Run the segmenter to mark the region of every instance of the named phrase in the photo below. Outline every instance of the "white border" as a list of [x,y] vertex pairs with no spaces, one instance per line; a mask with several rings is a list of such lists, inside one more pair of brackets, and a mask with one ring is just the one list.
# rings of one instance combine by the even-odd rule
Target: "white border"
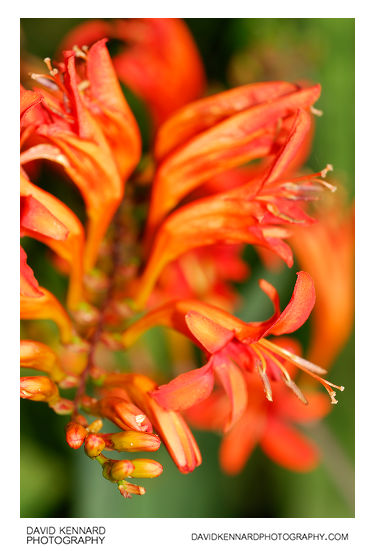
[[[325,546],[324,542],[293,543],[271,542],[191,542],[191,532],[247,532],[251,531],[284,532],[350,532],[349,542],[327,543],[330,549],[343,545],[358,548],[369,549],[373,546],[374,460],[373,398],[374,380],[374,360],[370,348],[374,323],[370,316],[374,310],[374,230],[370,225],[374,218],[374,180],[371,162],[374,158],[374,109],[373,20],[371,9],[362,2],[351,3],[319,1],[312,3],[279,2],[241,3],[232,0],[228,3],[187,1],[183,4],[163,1],[135,3],[125,2],[114,4],[66,0],[60,3],[36,0],[12,6],[8,3],[2,7],[1,106],[1,135],[2,183],[1,250],[2,300],[1,304],[2,372],[5,379],[1,386],[1,401],[4,405],[2,433],[3,450],[2,481],[2,502],[6,507],[2,515],[3,538],[9,539],[9,546],[26,550],[25,539],[26,525],[104,525],[107,529],[106,541],[102,548],[109,549],[128,548],[179,549],[243,546],[262,549],[299,547],[316,549]],[[19,469],[17,437],[19,432],[18,402],[10,398],[18,393],[18,361],[16,357],[18,349],[18,282],[17,269],[18,263],[18,184],[15,180],[18,160],[14,154],[18,131],[14,122],[19,109],[15,83],[18,79],[19,17],[88,17],[154,16],[161,17],[292,17],[356,17],[356,187],[357,203],[356,242],[356,404],[356,519],[58,519],[19,519]],[[32,548],[45,548],[51,546],[41,545]]]

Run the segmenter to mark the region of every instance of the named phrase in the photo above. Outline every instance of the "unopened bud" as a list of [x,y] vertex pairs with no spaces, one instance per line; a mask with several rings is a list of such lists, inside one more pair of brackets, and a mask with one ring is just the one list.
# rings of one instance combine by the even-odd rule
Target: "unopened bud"
[[163,473],[163,468],[161,464],[154,460],[148,459],[133,459],[132,462],[134,469],[131,475],[134,478],[154,478],[159,476]]
[[111,476],[111,471],[113,463],[111,460],[110,460],[105,463],[104,464],[102,468],[102,473],[103,477],[112,482],[113,480]]
[[150,433],[144,433],[136,431],[125,431],[118,433],[103,435],[109,448],[121,452],[125,452],[154,451],[158,450],[160,446],[160,439],[157,435]]
[[60,381],[59,380],[59,384],[60,388],[66,389],[73,388],[77,387],[79,383],[79,379],[78,376],[72,375],[68,375]]
[[86,428],[87,428],[88,424],[88,422],[86,418],[82,415],[80,414],[76,414],[72,416],[72,421],[81,425]]
[[127,460],[121,460],[119,461],[115,461],[111,468],[110,474],[113,480],[122,480],[131,475],[134,470],[134,467],[131,461]]
[[96,433],[100,431],[103,426],[103,423],[101,419],[97,419],[91,423],[87,428],[88,431],[92,433]]
[[113,422],[123,430],[127,430],[127,429],[145,432],[152,432],[152,425],[144,413],[132,403],[121,398],[113,397],[104,398],[100,399],[96,407],[96,414],[105,417]]
[[74,405],[73,401],[65,398],[59,398],[56,400],[51,401],[50,400],[49,405],[55,412],[56,413],[60,415],[69,415],[73,413],[74,409]]
[[66,436],[66,440],[69,446],[74,449],[78,449],[83,443],[88,433],[88,431],[80,424],[76,422],[71,422],[66,425],[65,430]]
[[72,315],[76,324],[81,330],[84,329],[90,328],[97,324],[99,320],[99,310],[90,304],[82,301],[77,309],[72,312]]
[[105,446],[105,442],[103,438],[95,433],[89,433],[85,440],[85,452],[90,458],[94,458],[100,455],[103,450]]
[[96,415],[98,410],[98,400],[94,398],[87,395],[85,395],[81,397],[80,406],[88,413],[94,415]]
[[35,401],[41,401],[48,402],[51,400],[57,399],[59,395],[58,389],[56,385],[52,380],[47,377],[43,376],[37,376],[33,377],[20,377],[20,394],[21,398],[23,398]]
[[92,269],[89,273],[85,275],[84,280],[86,294],[88,302],[97,302],[103,296],[106,291],[108,287],[109,282],[108,277],[105,273],[100,271],[96,269]]

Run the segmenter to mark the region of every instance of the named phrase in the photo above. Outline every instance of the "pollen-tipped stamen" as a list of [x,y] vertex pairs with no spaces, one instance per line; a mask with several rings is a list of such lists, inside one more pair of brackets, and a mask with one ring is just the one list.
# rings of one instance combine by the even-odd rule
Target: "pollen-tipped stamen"
[[300,401],[306,405],[308,405],[308,401],[298,386],[291,378],[288,371],[274,355],[269,351],[265,352],[270,358],[277,366],[280,370],[282,374],[284,384],[290,388]]
[[319,374],[323,374],[327,371],[323,369],[302,358],[293,354],[286,350],[281,348],[274,344],[262,338],[259,342],[260,345],[271,349],[274,353],[279,355],[287,359],[303,371],[320,382],[324,387],[328,393],[331,399],[331,404],[336,404],[337,400],[335,399],[336,393],[331,387],[333,387],[343,392],[344,388],[345,387],[336,385],[319,376]]
[[259,359],[256,363],[256,368],[257,372],[261,378],[263,383],[265,393],[268,400],[272,402],[273,401],[271,384],[268,377],[266,373],[267,365],[266,367],[266,362],[263,355],[259,350],[256,345],[252,345],[253,352],[255,352]]
[[300,368],[319,375],[323,375],[327,373],[327,370],[324,369],[303,358],[302,358],[283,348],[267,340],[262,338],[257,344],[260,345],[271,350],[276,354],[290,361]]
[[54,78],[50,75],[41,74],[35,73],[29,73],[30,78],[35,81],[40,85],[52,91],[58,91],[59,89],[58,85],[56,83]]

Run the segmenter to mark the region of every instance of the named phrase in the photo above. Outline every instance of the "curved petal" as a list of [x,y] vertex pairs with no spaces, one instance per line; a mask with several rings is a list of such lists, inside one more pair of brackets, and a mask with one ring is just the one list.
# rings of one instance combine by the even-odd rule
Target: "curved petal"
[[275,313],[274,315],[278,317],[280,314],[280,302],[278,293],[274,286],[270,283],[263,279],[259,279],[259,286],[264,293],[269,297],[272,302],[274,307]]
[[73,328],[72,323],[67,313],[59,301],[55,297],[55,296],[46,289],[39,287],[38,289],[42,292],[42,296],[35,297],[30,297],[21,295],[20,300],[20,315],[21,319],[51,319],[58,325],[60,332],[62,342],[66,343],[71,341],[73,337]]
[[50,211],[39,201],[30,195],[20,197],[20,213],[21,231],[44,236],[57,240],[65,240],[69,233],[68,228]]
[[191,311],[186,314],[185,319],[187,326],[196,339],[202,344],[202,346],[212,354],[223,348],[226,344],[232,340],[234,336],[234,331],[228,329],[216,323],[207,317],[194,311]]
[[302,109],[298,109],[289,135],[285,144],[276,158],[269,171],[263,181],[263,183],[270,182],[280,179],[284,174],[290,171],[290,166],[294,166],[294,161],[304,143],[311,127],[312,116],[306,111]]
[[264,452],[275,462],[283,467],[294,471],[303,472],[309,471],[315,468],[318,463],[318,452],[316,446],[300,433],[288,425],[271,416],[268,421],[266,429],[260,441],[260,444]]
[[66,238],[62,240],[51,236],[51,229],[47,227],[47,233],[41,233],[45,224],[43,223],[36,233],[30,229],[26,232],[26,227],[22,228],[28,235],[41,241],[55,251],[58,255],[69,263],[70,267],[70,283],[68,293],[67,303],[69,308],[74,309],[82,298],[83,261],[84,233],[83,227],[76,215],[67,206],[52,195],[33,184],[23,176],[21,176],[21,195],[31,196],[56,218],[62,226],[68,230],[68,234]]
[[122,179],[126,179],[138,163],[141,153],[141,142],[140,133],[135,119],[127,103],[122,91],[108,51],[105,45],[108,39],[102,39],[92,45],[87,54],[87,76],[90,83],[90,97],[94,99],[93,115],[97,110],[97,104],[101,108],[97,114],[102,123],[102,129],[110,144],[120,172]]
[[269,334],[280,335],[286,333],[292,333],[302,326],[308,318],[315,304],[315,290],[313,281],[310,275],[306,272],[301,271],[297,273],[297,279],[291,299],[289,303],[275,323],[269,328],[265,334]]
[[229,398],[231,405],[231,412],[223,428],[224,432],[228,432],[239,419],[240,419],[244,412],[247,405],[248,395],[246,383],[243,375],[241,371],[233,362],[225,358],[223,362],[220,358],[214,358],[214,366],[215,373],[219,378],[222,385]]
[[33,271],[27,263],[27,256],[23,248],[20,246],[20,289],[21,295],[28,297],[38,297],[43,296],[43,293],[40,291],[38,282],[35,277]]
[[158,160],[163,158],[173,150],[201,132],[234,114],[245,110],[255,105],[269,101],[297,90],[297,85],[286,82],[268,82],[251,84],[237,87],[233,89],[208,96],[190,103],[169,118],[160,128],[156,137],[155,146],[155,155]]
[[[279,130],[278,122],[288,117],[297,109],[307,107],[316,101],[320,93],[320,86],[313,86],[283,96],[272,101],[259,104],[231,116],[200,133],[163,160],[158,169],[155,179],[152,193],[148,224],[148,229],[151,233],[165,215],[188,193],[192,191],[199,185],[208,179],[232,167],[239,166],[254,159],[269,155]],[[272,167],[264,179],[263,183],[281,171]]]
[[59,382],[66,376],[66,374],[59,364],[55,354],[51,348],[41,342],[26,340],[20,340],[20,366],[32,369],[43,371],[49,374],[54,381]]
[[211,394],[214,383],[214,374],[211,361],[201,368],[184,373],[178,376],[167,384],[161,386],[156,390],[151,393],[152,397],[164,408],[170,410],[182,410],[187,409],[207,398]]
[[248,409],[243,416],[240,421],[235,424],[231,431],[224,436],[219,453],[220,464],[224,472],[230,475],[236,475],[243,469],[248,459],[258,442],[264,429],[265,421],[265,417],[264,412],[253,409]]

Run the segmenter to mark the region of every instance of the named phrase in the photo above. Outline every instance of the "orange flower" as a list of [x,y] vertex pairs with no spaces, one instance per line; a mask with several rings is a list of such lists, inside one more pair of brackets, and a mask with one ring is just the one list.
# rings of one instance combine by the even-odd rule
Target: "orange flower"
[[[25,164],[36,159],[46,159],[61,165],[80,190],[86,203],[88,218],[87,240],[85,250],[85,266],[87,270],[94,266],[100,242],[122,198],[124,191],[124,183],[121,177],[126,177],[138,162],[140,153],[139,135],[136,124],[124,99],[114,75],[109,56],[105,49],[104,40],[93,46],[87,54],[81,51],[64,52],[64,62],[59,65],[60,69],[53,69],[49,61],[50,75],[34,75],[34,79],[49,90],[40,90],[41,102],[34,98],[28,102],[27,117],[28,123],[32,126],[33,132],[28,134],[26,142],[31,138],[42,139],[48,143],[34,145],[21,154],[21,162]],[[84,78],[80,78],[75,59],[84,57],[86,62]],[[33,117],[29,111],[37,110]]]
[[317,213],[317,223],[307,230],[300,228],[294,231],[291,243],[301,267],[310,272],[315,282],[317,298],[316,306],[312,318],[312,334],[307,356],[314,362],[328,369],[347,340],[353,325],[354,309],[354,210],[344,206],[343,201],[339,201],[334,204],[323,206]]
[[197,298],[228,310],[233,308],[238,299],[237,292],[231,287],[230,282],[237,282],[244,281],[248,275],[249,269],[247,265],[241,258],[242,245],[233,244],[224,244],[220,244],[203,247],[187,252],[175,261],[169,264],[161,274],[159,281],[150,298],[149,305],[153,308],[169,300],[183,300],[193,298]]
[[182,20],[173,18],[136,18],[138,19],[118,20],[109,23],[105,21],[90,21],[78,26],[65,37],[62,49],[68,49],[77,46],[89,45],[101,38],[108,36],[124,43],[125,48],[112,59],[119,79],[135,93],[140,96],[149,108],[156,126],[162,122],[173,112],[185,104],[201,96],[205,85],[204,69],[200,56],[189,30]]
[[[256,375],[247,373],[245,377],[248,395],[251,396],[242,415],[229,431],[224,435],[219,454],[221,467],[227,474],[234,475],[242,470],[256,445],[259,444],[263,451],[270,459],[283,467],[294,471],[303,472],[309,471],[316,467],[319,457],[316,445],[295,429],[291,424],[298,423],[310,423],[320,420],[329,412],[330,406],[326,396],[316,392],[309,392],[305,394],[309,405],[304,405],[279,382],[274,381],[273,388],[274,401],[270,402],[266,398],[262,389],[262,383]],[[189,421],[199,429],[208,430],[221,430],[229,413],[230,406],[226,395],[218,389],[207,399],[188,410],[187,415]]]
[[27,235],[43,242],[69,263],[70,275],[70,283],[67,300],[68,307],[74,309],[82,298],[83,259],[84,237],[84,230],[79,220],[67,206],[52,195],[31,183],[25,176],[21,173],[21,211],[20,215],[21,227],[21,235]]
[[260,176],[243,185],[190,203],[169,215],[156,233],[150,255],[144,271],[138,283],[134,298],[136,307],[143,307],[158,277],[166,265],[191,249],[223,242],[251,243],[265,247],[278,254],[290,267],[294,261],[290,247],[282,240],[291,234],[280,224],[309,223],[313,221],[301,208],[300,203],[311,198],[311,193],[316,191],[318,179],[319,186],[326,185],[333,188],[317,177],[327,172],[329,167],[320,173],[296,178],[289,178],[289,171],[305,142],[311,127],[311,117],[303,110],[299,110],[293,120],[293,124],[282,148]]
[[[165,123],[157,135],[155,148],[157,160],[161,161],[154,180],[148,222],[148,232],[149,238],[166,214],[185,196],[211,177],[228,169],[271,154],[276,143],[288,131],[298,109],[309,108],[320,96],[320,85],[303,89],[288,83],[266,83],[261,85],[247,86],[218,94],[191,104],[177,113]],[[305,142],[303,152],[307,148]]]
[[127,347],[145,330],[155,325],[164,325],[173,328],[186,335],[198,344],[208,354],[208,361],[203,367],[181,374],[169,383],[152,392],[152,396],[165,408],[175,410],[186,409],[208,397],[213,389],[215,374],[231,400],[231,414],[226,424],[226,431],[242,416],[247,404],[247,391],[244,376],[246,372],[256,372],[262,381],[267,399],[273,401],[271,380],[280,380],[288,387],[306,404],[306,399],[292,379],[284,364],[287,360],[320,382],[330,395],[332,403],[336,403],[335,394],[332,387],[344,390],[320,377],[326,371],[264,338],[270,335],[280,335],[294,332],[306,321],[310,314],[315,302],[315,293],[312,279],[306,272],[299,272],[292,297],[284,311],[280,313],[279,300],[275,287],[263,280],[259,281],[261,288],[273,302],[275,312],[268,321],[247,323],[213,306],[193,300],[170,303],[145,315],[142,319],[134,323],[123,335],[123,342]]

